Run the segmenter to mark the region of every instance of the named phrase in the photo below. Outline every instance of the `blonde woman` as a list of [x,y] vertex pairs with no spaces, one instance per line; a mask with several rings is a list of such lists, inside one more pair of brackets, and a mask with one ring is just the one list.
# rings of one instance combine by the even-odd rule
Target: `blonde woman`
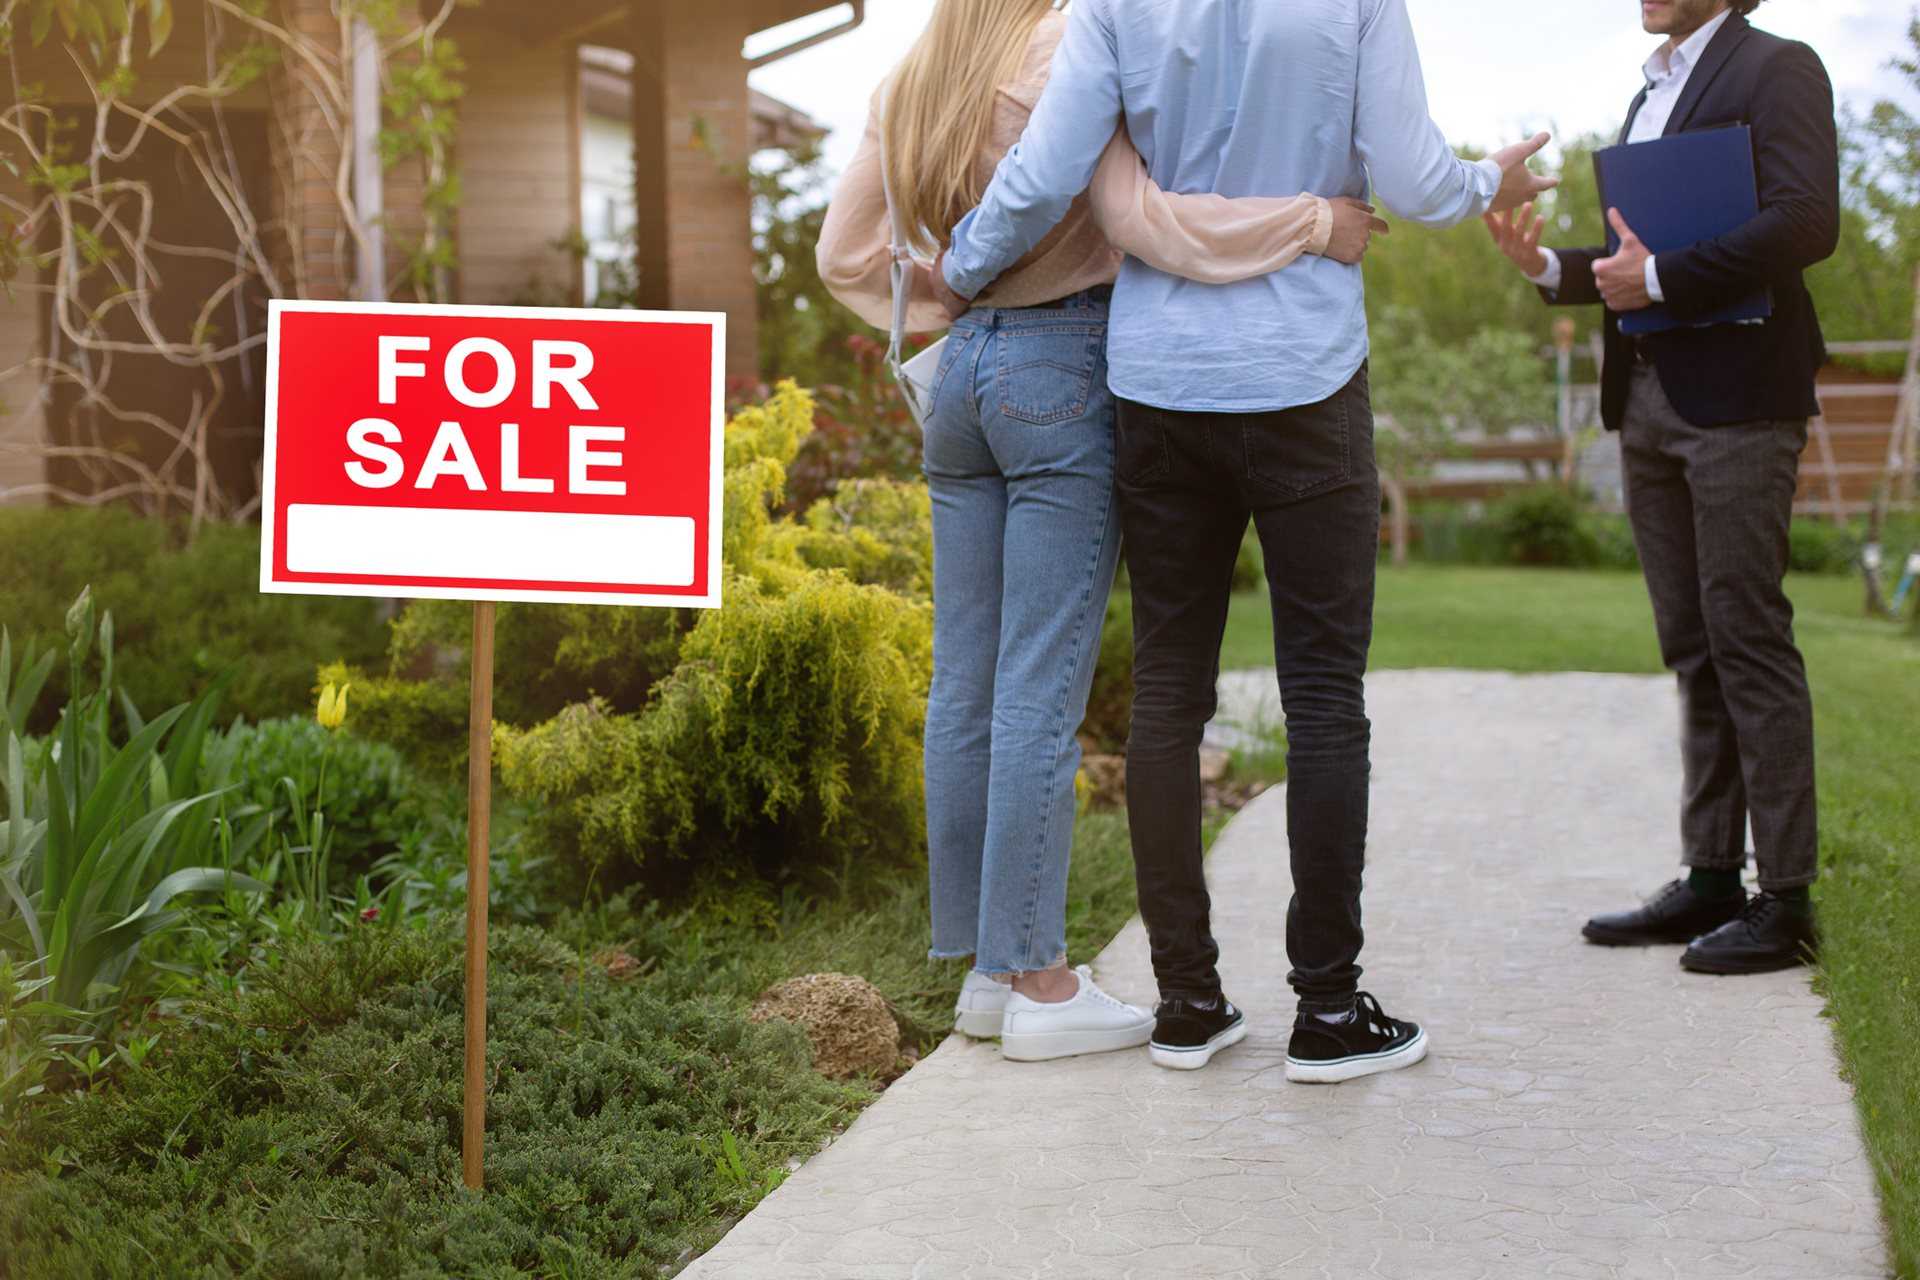
[[[1153,1015],[1101,992],[1087,970],[1065,967],[1065,895],[1082,722],[1120,543],[1114,499],[1114,402],[1106,382],[1107,297],[1125,254],[1172,274],[1218,284],[1276,271],[1306,252],[1357,264],[1381,222],[1358,200],[1170,195],[1151,183],[1123,130],[1111,142],[1091,188],[1053,231],[952,322],[925,429],[925,468],[933,500],[935,582],[934,669],[925,740],[933,957],[972,959],[955,1026],[973,1037],[1000,1037],[1004,1057],[1028,1061],[1140,1046],[1153,1032]],[[880,174],[883,162],[916,254],[934,259],[951,227],[976,203],[1040,97],[1065,21],[1048,0],[939,0],[926,31],[876,96],[863,142],[833,197],[817,249],[821,277],[837,298],[877,327],[890,323],[890,220]],[[909,314],[910,330],[945,329],[949,319],[922,280]]]

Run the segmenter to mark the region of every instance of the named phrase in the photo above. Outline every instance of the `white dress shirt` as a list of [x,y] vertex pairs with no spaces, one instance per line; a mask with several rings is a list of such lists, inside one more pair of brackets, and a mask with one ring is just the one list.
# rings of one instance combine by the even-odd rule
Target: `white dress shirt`
[[[1630,145],[1662,138],[1690,78],[1710,42],[1731,16],[1729,8],[1702,26],[1675,49],[1664,43],[1643,66],[1648,90],[1625,142]],[[1551,292],[1558,291],[1562,278],[1562,264],[1552,249],[1542,249],[1548,264],[1541,273],[1527,277],[1530,282]],[[1647,292],[1655,304],[1666,301],[1657,273],[1657,256],[1649,256],[1644,267]]]

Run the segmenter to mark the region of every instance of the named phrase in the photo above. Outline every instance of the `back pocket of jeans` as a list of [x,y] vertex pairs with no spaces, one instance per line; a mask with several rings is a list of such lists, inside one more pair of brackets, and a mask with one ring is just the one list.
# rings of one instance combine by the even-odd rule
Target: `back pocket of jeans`
[[1317,404],[1296,408],[1279,415],[1262,415],[1241,425],[1248,478],[1282,497],[1299,497],[1349,480],[1353,477],[1352,414],[1354,389],[1350,387]]
[[1057,424],[1084,415],[1087,410],[1095,373],[1100,366],[1105,332],[1101,326],[1066,325],[1043,328],[1009,327],[999,330],[996,377],[1000,413],[1009,419],[1033,425]]

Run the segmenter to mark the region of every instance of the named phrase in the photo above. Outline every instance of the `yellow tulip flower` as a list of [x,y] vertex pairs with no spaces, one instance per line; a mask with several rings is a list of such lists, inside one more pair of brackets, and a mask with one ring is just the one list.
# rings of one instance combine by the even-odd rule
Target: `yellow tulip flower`
[[351,684],[337,688],[329,682],[321,692],[316,713],[317,722],[328,730],[337,730],[344,722],[347,712],[347,694]]

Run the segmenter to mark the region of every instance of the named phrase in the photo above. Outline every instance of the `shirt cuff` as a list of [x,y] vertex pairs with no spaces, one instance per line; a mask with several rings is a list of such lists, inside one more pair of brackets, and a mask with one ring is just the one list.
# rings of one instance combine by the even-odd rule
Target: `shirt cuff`
[[1547,267],[1537,275],[1530,275],[1526,277],[1529,282],[1551,293],[1557,293],[1561,285],[1563,277],[1562,265],[1556,253],[1550,249],[1541,249],[1547,260]]
[[960,259],[969,255],[968,229],[978,212],[978,208],[970,211],[953,230],[951,241],[941,263],[941,273],[948,287],[962,298],[972,300],[991,282],[992,277],[981,278],[978,270],[969,270],[962,265]]
[[1333,218],[1330,200],[1316,196],[1316,211],[1314,227],[1307,248],[1308,253],[1318,256],[1324,256],[1329,246],[1333,227]]
[[1474,168],[1478,170],[1484,179],[1480,193],[1480,212],[1484,213],[1489,210],[1500,189],[1503,176],[1500,166],[1491,159],[1484,159],[1474,163]]
[[1657,255],[1650,255],[1645,262],[1645,287],[1653,303],[1662,304],[1666,301],[1657,270]]

